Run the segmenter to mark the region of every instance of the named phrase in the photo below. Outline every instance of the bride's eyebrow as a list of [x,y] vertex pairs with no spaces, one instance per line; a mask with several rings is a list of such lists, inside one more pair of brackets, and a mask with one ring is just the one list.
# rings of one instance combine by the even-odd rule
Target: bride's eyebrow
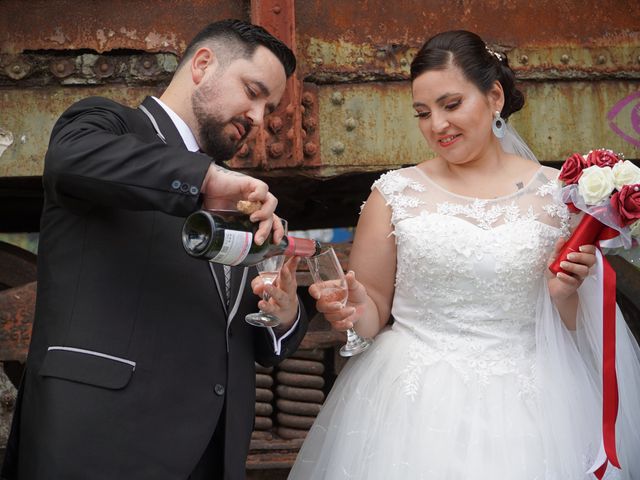
[[[440,103],[446,99],[453,96],[460,95],[457,93],[445,93],[436,99],[435,103]],[[426,104],[425,104],[421,102],[414,102],[413,104],[413,108],[420,107],[426,107]]]

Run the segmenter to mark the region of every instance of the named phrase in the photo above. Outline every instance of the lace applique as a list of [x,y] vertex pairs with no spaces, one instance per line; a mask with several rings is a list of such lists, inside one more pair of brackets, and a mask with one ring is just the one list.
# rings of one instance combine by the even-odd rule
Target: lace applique
[[415,196],[404,193],[406,189],[419,193],[427,191],[425,186],[420,183],[402,175],[397,171],[392,171],[384,174],[373,184],[373,188],[378,188],[386,199],[388,205],[392,206],[392,221],[395,225],[399,221],[410,216],[408,209],[416,208],[425,203]]
[[567,236],[570,231],[570,213],[568,207],[561,201],[560,196],[561,187],[556,181],[552,180],[540,186],[535,194],[541,197],[552,196],[555,202],[544,204],[541,208],[552,218],[556,218],[560,220],[560,227],[563,236]]
[[508,205],[492,205],[487,209],[488,200],[477,199],[468,205],[445,202],[437,205],[437,214],[453,216],[462,215],[476,221],[479,227],[486,230],[491,228],[503,217],[504,222],[514,222],[522,219],[533,220],[538,219],[531,206],[526,215],[521,215],[519,207],[513,202]]
[[546,183],[540,186],[535,194],[542,197],[549,195],[556,195],[560,190],[560,186],[557,181],[551,180]]

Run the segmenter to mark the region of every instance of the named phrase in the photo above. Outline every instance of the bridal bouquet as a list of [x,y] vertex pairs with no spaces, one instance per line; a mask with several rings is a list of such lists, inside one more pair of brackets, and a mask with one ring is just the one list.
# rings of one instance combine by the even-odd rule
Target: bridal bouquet
[[564,246],[557,258],[549,268],[555,273],[561,271],[560,262],[566,259],[568,253],[578,250],[581,245],[594,244],[607,248],[621,248],[628,249],[637,245],[640,238],[640,169],[630,161],[623,159],[622,155],[607,149],[598,149],[590,152],[585,156],[575,153],[567,158],[562,167],[558,179],[562,187],[562,200],[573,213],[584,212],[585,214],[580,223]]
[[[558,179],[562,187],[562,200],[573,213],[585,212],[582,219],[549,268],[554,274],[563,271],[560,264],[570,252],[579,250],[580,245],[592,244],[602,248],[628,250],[638,245],[640,237],[640,168],[609,149],[597,149],[584,156],[577,153],[567,158],[562,167]],[[600,274],[603,304],[602,309],[602,448],[594,464],[588,472],[593,474],[599,479],[603,479],[609,463],[620,469],[620,465],[617,455],[615,428],[618,410],[618,390],[616,370],[616,273],[603,255],[597,251],[598,261],[597,270]]]

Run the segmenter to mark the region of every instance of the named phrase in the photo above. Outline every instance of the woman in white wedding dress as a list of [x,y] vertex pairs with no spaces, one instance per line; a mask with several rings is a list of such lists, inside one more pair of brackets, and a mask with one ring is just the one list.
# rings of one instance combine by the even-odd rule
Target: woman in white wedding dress
[[[593,246],[585,246],[562,266],[569,274],[551,275],[546,266],[570,231],[569,212],[557,198],[556,170],[524,158],[526,148],[503,119],[522,108],[525,99],[514,85],[514,75],[505,57],[490,50],[480,38],[470,32],[458,31],[437,34],[422,47],[411,65],[412,91],[418,126],[436,156],[415,166],[386,173],[374,185],[361,214],[350,258],[348,306],[318,303],[318,307],[338,331],[353,325],[361,335],[375,337],[373,347],[346,363],[304,444],[288,479],[437,480],[581,480],[595,477],[585,472],[595,463],[601,444],[601,299],[597,273],[600,262]],[[620,400],[617,428],[618,450],[622,471],[609,466],[605,478],[640,479],[640,349],[617,310],[617,366]]]

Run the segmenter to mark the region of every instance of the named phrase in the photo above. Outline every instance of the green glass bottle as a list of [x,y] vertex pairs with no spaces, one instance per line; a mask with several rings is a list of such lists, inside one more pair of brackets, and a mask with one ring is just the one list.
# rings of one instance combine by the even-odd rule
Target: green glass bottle
[[262,245],[256,245],[253,239],[259,224],[250,221],[249,216],[238,211],[216,210],[199,210],[188,216],[183,226],[182,233],[182,243],[187,253],[192,256],[227,265],[252,266],[266,258],[277,255],[308,257],[314,256],[320,252],[321,246],[318,241],[285,235],[278,245],[274,243],[271,234]]

